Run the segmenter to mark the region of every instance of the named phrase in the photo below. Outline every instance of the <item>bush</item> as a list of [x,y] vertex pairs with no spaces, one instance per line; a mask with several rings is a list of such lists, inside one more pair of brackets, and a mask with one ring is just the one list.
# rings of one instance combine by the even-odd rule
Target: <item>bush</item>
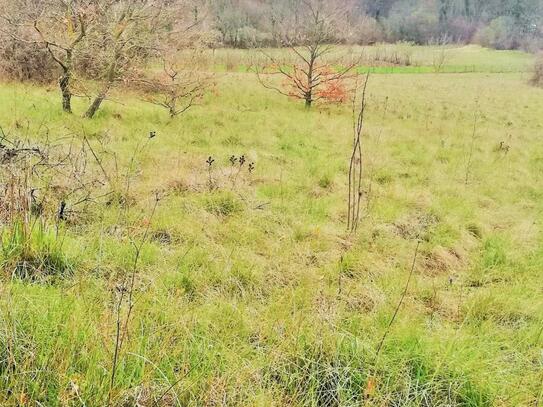
[[371,45],[377,43],[383,42],[385,38],[382,27],[376,19],[367,16],[363,16],[360,20],[356,26],[355,25],[354,41],[349,41],[362,45]]
[[465,17],[455,17],[449,21],[446,28],[446,32],[447,36],[451,38],[451,42],[468,43],[471,41],[475,34],[477,28],[475,22],[471,21]]
[[6,79],[20,81],[31,81],[39,83],[49,83],[54,81],[58,76],[58,69],[48,52],[37,44],[23,43],[9,37],[5,38],[0,38],[0,74]]
[[436,15],[424,7],[415,7],[410,10],[404,10],[399,7],[395,8],[393,12],[386,22],[389,39],[393,42],[402,41],[407,41],[419,44],[426,44],[431,38],[435,38],[439,36],[439,23]]
[[515,27],[515,20],[511,17],[503,16],[492,20],[489,24],[478,31],[475,36],[475,41],[479,44],[485,47],[504,50],[515,49],[520,46],[519,36]]
[[538,56],[536,60],[533,77],[532,78],[532,84],[536,86],[543,87],[543,52],[541,52]]

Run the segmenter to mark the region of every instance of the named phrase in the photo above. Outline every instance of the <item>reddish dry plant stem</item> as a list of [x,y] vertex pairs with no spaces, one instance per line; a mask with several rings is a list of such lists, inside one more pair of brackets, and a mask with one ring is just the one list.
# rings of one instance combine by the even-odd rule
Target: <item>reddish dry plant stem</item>
[[[366,92],[369,79],[369,72],[365,78],[362,94],[362,98],[359,112],[354,127],[353,148],[350,160],[349,171],[349,184],[348,211],[347,228],[352,233],[357,231],[360,218],[360,204],[363,196],[362,185],[362,147],[361,142],[366,104]],[[353,116],[354,110],[355,101],[353,101]]]
[[[375,161],[376,160],[372,159],[368,188],[366,195],[366,210],[367,214],[370,210],[373,199],[373,188],[375,173]],[[386,116],[388,111],[388,104],[389,100],[388,95],[385,100],[383,114],[382,119],[382,123],[385,123]],[[376,143],[379,147],[383,131],[383,128],[381,127]]]

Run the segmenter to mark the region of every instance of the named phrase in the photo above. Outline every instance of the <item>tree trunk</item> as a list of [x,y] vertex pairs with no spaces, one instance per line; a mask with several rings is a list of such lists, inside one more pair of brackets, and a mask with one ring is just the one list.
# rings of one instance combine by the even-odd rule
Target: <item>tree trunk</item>
[[62,106],[64,111],[68,113],[72,113],[71,102],[71,98],[72,96],[70,88],[70,75],[69,71],[65,71],[59,80],[59,85],[61,90],[62,96]]
[[119,55],[118,50],[116,50],[114,58],[110,65],[108,70],[106,82],[103,83],[102,89],[89,107],[84,116],[84,117],[89,118],[93,118],[96,113],[100,107],[114,83],[115,78],[115,74],[116,62],[118,61]]
[[471,11],[470,0],[464,0],[464,11],[465,17],[469,20],[471,20]]
[[102,89],[95,98],[89,107],[84,115],[85,118],[93,118],[100,107],[102,103],[105,99],[112,85],[112,82],[108,81],[103,87]]
[[84,115],[85,118],[93,118],[96,113],[100,107],[103,101],[106,97],[106,92],[103,92],[103,91],[98,94],[89,107]]
[[446,25],[448,22],[449,11],[450,3],[449,5],[449,0],[440,0],[439,3],[439,16],[438,14],[440,27],[442,30]]
[[305,108],[310,109],[312,105],[313,99],[314,79],[313,75],[314,71],[315,63],[317,59],[317,48],[313,45],[310,56],[308,65],[307,74],[307,88],[304,95],[305,103]]

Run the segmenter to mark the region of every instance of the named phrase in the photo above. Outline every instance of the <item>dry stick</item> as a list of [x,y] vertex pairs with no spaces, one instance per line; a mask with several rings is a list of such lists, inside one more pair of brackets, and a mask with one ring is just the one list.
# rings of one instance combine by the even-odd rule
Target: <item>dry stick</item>
[[[351,200],[350,216],[351,232],[355,229],[355,212],[356,204],[358,199],[356,195],[357,190],[356,177],[357,163],[357,159],[361,160],[359,154],[359,144],[361,143],[359,130],[360,126],[360,110],[356,121],[355,121],[353,116],[354,125],[353,144],[353,151],[351,157],[350,175],[351,181],[351,187],[350,194],[352,195]],[[362,105],[361,110],[364,108],[364,98],[365,88],[364,88],[361,105]]]
[[[352,197],[352,177],[353,159],[351,155],[349,170],[348,185],[348,204],[347,225],[347,229],[350,230],[351,228],[351,219]],[[356,143],[356,123],[355,119],[356,101],[356,94],[359,86],[358,81],[358,77],[356,78],[355,91],[352,103],[353,130],[353,147]]]
[[391,319],[389,322],[384,334],[383,335],[377,349],[374,362],[374,367],[376,367],[377,361],[384,343],[387,337],[401,307],[407,294],[411,280],[413,275],[420,245],[420,240],[419,240],[416,247],[409,276],[407,281],[403,292],[399,302]]
[[357,147],[357,152],[359,164],[358,169],[358,184],[356,190],[352,191],[355,197],[356,207],[356,217],[354,212],[353,214],[354,217],[353,222],[353,227],[355,232],[358,228],[360,216],[360,205],[362,194],[362,154],[361,139],[366,102],[365,103],[367,85],[369,78],[369,73],[368,73],[365,80],[361,104],[361,107],[358,119],[356,130]]
[[244,162],[240,162],[238,169],[235,175],[234,176],[232,183],[231,190],[233,190],[236,186],[237,180],[244,164]]
[[[360,204],[362,193],[362,154],[361,139],[366,102],[365,104],[367,86],[369,78],[369,73],[368,73],[365,80],[362,95],[361,105],[357,120],[354,129],[354,143],[350,161],[349,172],[349,198],[348,202],[349,206],[348,211],[348,228],[350,232],[356,232],[360,218]],[[353,112],[354,110],[354,102],[353,104]],[[357,165],[357,159],[358,161],[358,168]]]
[[107,181],[110,183],[110,187],[111,185],[111,181],[109,176],[102,164],[101,160],[99,158],[90,144],[88,139],[85,135],[84,140],[85,142],[89,148],[92,154],[100,168]]
[[473,129],[470,148],[467,165],[466,168],[465,181],[465,185],[467,185],[469,181],[469,177],[470,173],[474,150],[477,130],[478,118],[478,114],[477,109],[474,114],[474,118]]
[[[118,361],[119,355],[125,339],[128,326],[133,308],[133,301],[132,301],[135,283],[135,278],[142,249],[147,240],[148,233],[150,229],[151,220],[154,216],[159,200],[159,198],[157,194],[152,211],[143,236],[139,244],[139,245],[134,244],[135,250],[135,255],[132,267],[130,286],[128,290],[126,290],[126,280],[123,284],[120,298],[117,304],[117,308],[116,313],[117,317],[116,324],[116,335],[114,352],[110,382],[110,388],[108,394],[108,401],[107,406],[111,405],[112,392],[114,385]],[[122,306],[124,302],[125,294],[128,291],[128,311],[123,326],[122,317]]]
[[156,401],[154,401],[154,406],[159,406],[159,404],[165,396],[190,374],[194,369],[194,367],[189,369],[173,383],[162,393]]
[[[124,196],[126,200],[123,211],[119,211],[117,222],[118,224],[122,224],[124,220],[128,219],[128,212],[130,204],[128,203],[131,184],[131,176],[134,169],[135,164],[138,154],[142,152],[148,144],[150,139],[149,138],[142,144],[139,140],[133,152],[125,175],[126,179],[125,194]],[[117,158],[114,154],[115,159],[116,173],[116,177],[120,179],[118,173],[118,167]]]
[[[370,172],[368,190],[366,196],[366,212],[369,213],[372,199],[373,184],[375,175],[375,163],[372,159],[371,171]],[[387,95],[385,102],[382,120],[383,124],[385,121],[388,110],[388,103],[389,99]],[[382,137],[383,129],[381,126],[377,139],[377,145],[379,146]]]
[[350,161],[349,166],[349,199],[348,203],[349,207],[347,213],[347,228],[350,232],[352,229],[352,215],[353,207],[355,200],[354,192],[353,192],[355,188],[354,183],[355,182],[354,175],[355,158],[357,141],[356,136],[356,131],[357,127],[356,123],[354,119],[355,113],[355,100],[353,100],[353,150]]
[[[359,134],[358,149],[359,164],[358,175],[358,186],[356,191],[356,218],[354,224],[354,231],[357,232],[360,219],[360,205],[362,198],[363,193],[362,190],[362,150],[360,138]],[[362,108],[364,111],[364,106]]]
[[147,240],[148,234],[150,229],[151,221],[154,216],[160,199],[156,194],[155,201],[145,231],[139,245],[134,244],[135,252],[135,257],[132,270],[130,287],[128,292],[129,296],[128,301],[128,306],[129,306],[121,339],[120,345],[122,346],[127,333],[128,324],[130,319],[133,308],[133,294],[135,282],[135,278],[140,257],[142,249]]
[[116,325],[116,335],[114,353],[113,357],[112,370],[110,380],[110,388],[108,394],[108,399],[107,406],[111,405],[112,392],[114,384],[118,359],[120,348],[121,319],[122,304],[124,300],[124,296],[125,288],[124,290],[124,283],[121,289],[121,295],[117,305],[116,316],[117,314]]
[[359,115],[357,129],[358,148],[359,168],[358,177],[357,200],[356,216],[355,231],[356,231],[358,227],[360,216],[360,205],[362,194],[362,153],[361,138],[363,127],[364,116],[366,105],[366,93],[367,85],[369,78],[369,72],[368,72],[364,86],[361,109]]

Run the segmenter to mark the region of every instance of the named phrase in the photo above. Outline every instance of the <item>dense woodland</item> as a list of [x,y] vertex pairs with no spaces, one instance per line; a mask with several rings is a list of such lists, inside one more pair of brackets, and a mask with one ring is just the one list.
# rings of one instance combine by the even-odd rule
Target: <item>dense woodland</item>
[[206,46],[248,48],[258,46],[284,46],[281,34],[285,24],[300,26],[304,25],[303,13],[307,3],[320,4],[319,8],[342,10],[342,15],[335,40],[353,44],[366,44],[403,41],[425,44],[440,42],[478,43],[491,48],[504,49],[523,48],[532,51],[540,49],[543,42],[543,2],[536,0],[310,0],[174,0],[160,1],[140,0],[136,1],[34,0],[0,0],[0,9],[4,19],[16,10],[18,14],[26,14],[30,17],[36,17],[41,13],[64,7],[74,10],[85,9],[87,13],[108,7],[118,7],[122,4],[133,3],[135,8],[152,6],[164,9],[178,8],[183,14],[175,17],[184,21],[191,20],[198,22],[198,31],[206,33]]
[[[535,0],[348,0],[330,0],[325,3],[335,4],[348,10],[347,18],[342,23],[338,40],[348,43],[367,44],[378,42],[408,41],[423,44],[439,42],[475,42],[492,48],[503,49],[523,48],[533,50],[541,46],[543,31],[543,2]],[[297,12],[304,4],[304,0],[218,0],[212,2],[212,15],[213,27],[220,35],[221,44],[236,47],[247,47],[266,44],[276,46],[282,44],[276,33],[277,28],[286,16],[296,16]]]

